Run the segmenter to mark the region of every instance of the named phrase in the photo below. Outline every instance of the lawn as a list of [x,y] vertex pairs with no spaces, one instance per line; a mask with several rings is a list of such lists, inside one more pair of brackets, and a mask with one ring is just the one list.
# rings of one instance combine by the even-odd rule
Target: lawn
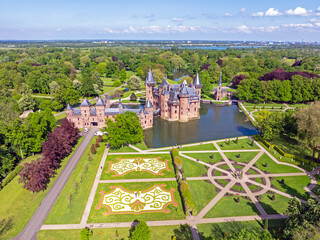
[[[303,188],[309,185],[310,183],[310,178],[307,176],[295,176],[293,177],[276,177],[272,182],[271,180],[272,185],[276,187],[277,189],[281,191],[297,197],[301,199],[307,200],[309,195]],[[282,185],[278,182],[284,179],[284,184]]]
[[[243,228],[249,231],[261,231],[263,226],[263,222],[261,221],[247,221],[245,222],[231,222],[219,223],[197,224],[197,226],[198,230],[201,236],[211,239],[221,240],[224,239],[224,235],[225,233],[229,236],[236,232],[240,232]],[[281,236],[277,233],[279,228],[280,226],[280,228],[284,226],[284,221],[286,221],[281,219],[279,220],[269,220],[269,230],[273,236],[277,239]],[[205,238],[200,238],[203,239]]]
[[[45,224],[72,223],[80,223],[94,180],[103,154],[105,149],[105,143],[101,143],[100,147],[97,149],[97,153],[94,155],[92,155],[93,159],[91,163],[88,159],[88,155],[90,151],[91,144],[95,143],[96,136],[94,137],[88,147],[85,151],[79,162],[76,167],[62,191],[60,195],[48,216],[46,220],[45,219]],[[69,208],[69,194],[72,194],[71,206]],[[75,193],[75,184],[79,184],[78,185],[77,193]],[[86,170],[86,165],[87,167],[87,173]]]
[[261,205],[268,214],[282,214],[286,211],[288,206],[288,202],[290,199],[284,196],[277,194],[275,194],[275,199],[273,202],[271,199],[272,195],[268,194],[263,194],[261,199],[260,202]]
[[192,146],[188,146],[180,148],[178,149],[181,151],[196,151],[211,150],[213,150],[211,151],[216,150],[215,146],[211,143],[206,143],[208,144],[203,144]]
[[[68,240],[80,240],[80,233],[81,229],[74,229],[72,230],[45,230],[39,231],[37,238],[39,240],[48,240],[65,239],[66,236],[68,236]],[[98,228],[92,229],[93,234],[90,240],[98,240],[102,239],[107,240],[115,240],[115,233],[117,230],[120,236],[119,240],[120,239],[128,240],[129,232],[130,228],[126,227],[127,228]],[[174,234],[173,230],[180,227],[174,225],[172,226],[155,226],[157,227],[150,226],[149,228],[151,231],[151,236],[150,240],[154,240],[163,239],[170,240]]]
[[[222,156],[221,157],[220,153],[184,153],[184,155],[186,155],[204,162],[209,163],[217,163],[221,161],[223,161]],[[213,159],[209,158],[213,155]]]
[[245,139],[238,139],[238,144],[234,143],[237,141],[233,140],[230,140],[230,144],[228,144],[228,140],[227,140],[223,142],[219,142],[217,143],[219,147],[223,150],[234,150],[251,149],[259,149],[259,147],[255,144],[251,145],[252,141],[252,140],[248,138],[243,138]]
[[233,160],[237,162],[246,163],[248,163],[254,159],[254,157],[258,154],[258,150],[257,152],[243,152],[239,153],[235,152],[225,153],[226,157],[229,159]]
[[279,107],[283,106],[281,107],[285,108],[285,105],[280,103],[281,104],[277,103],[265,103],[267,104],[261,103],[255,103],[257,104],[245,102],[242,104],[246,107],[255,107],[253,106],[260,107],[264,107],[262,106],[269,107]]
[[64,113],[54,116],[56,120],[60,120],[66,118],[66,114],[64,111]]
[[243,216],[258,215],[260,214],[253,203],[250,201],[244,199],[244,198],[240,197],[240,202],[238,205],[235,201],[235,197],[231,197],[223,196],[218,202],[205,216],[205,218],[227,217],[238,216]]
[[199,181],[188,181],[194,201],[195,202],[197,211],[199,212],[214,198],[217,194],[216,190],[215,192],[215,187],[211,182],[201,181],[203,180]]
[[[155,155],[149,154],[140,154],[134,155],[136,154],[132,155],[108,155],[101,177],[102,180],[119,179],[133,179],[154,178],[173,178],[176,176],[175,175],[172,163],[171,156],[168,154]],[[156,158],[161,158],[158,160],[163,161],[163,162],[167,160],[170,171],[169,171],[165,169],[161,171],[161,175],[155,175],[149,172],[145,171],[136,171],[130,172],[122,176],[114,176],[117,174],[113,171],[108,172],[110,173],[106,173],[108,170],[110,162],[114,163],[115,162],[122,158],[126,159],[137,158],[151,158],[149,157]]]
[[56,172],[57,174],[51,180],[46,190],[37,193],[33,193],[27,190],[23,189],[21,184],[18,183],[19,176],[16,177],[7,185],[0,191],[0,205],[1,203],[0,213],[1,219],[5,219],[9,220],[12,224],[7,231],[2,231],[0,234],[0,238],[5,239],[9,239],[15,236],[22,231],[25,226],[39,206],[49,190],[65,166],[71,157],[76,148],[79,146],[83,138],[80,138],[77,144],[73,149],[73,152],[61,162],[61,166]]
[[196,177],[207,176],[207,170],[205,166],[199,163],[193,161],[189,159],[182,157],[181,158],[183,163],[182,167],[183,171],[185,177]]
[[[131,152],[137,152],[136,150],[128,146],[123,146],[122,148],[116,149],[111,149],[110,148],[109,153],[116,153]],[[143,141],[140,143],[132,145],[142,150],[146,150],[148,149],[144,142]]]
[[183,219],[185,217],[182,206],[179,193],[177,189],[177,183],[174,181],[171,182],[155,182],[133,183],[126,183],[116,184],[117,186],[121,186],[128,190],[135,191],[142,191],[151,187],[158,184],[166,184],[165,190],[168,190],[174,187],[174,197],[177,204],[178,202],[178,206],[176,207],[171,204],[166,207],[172,212],[168,213],[161,212],[156,213],[124,214],[112,214],[105,216],[102,214],[107,210],[104,206],[99,210],[94,209],[98,204],[100,200],[100,196],[99,192],[103,190],[107,192],[112,190],[108,187],[116,185],[114,184],[99,184],[97,190],[91,210],[88,221],[88,223],[113,222],[130,222],[136,219],[148,221],[160,220]]
[[[260,158],[255,164],[255,166],[259,168],[260,170],[269,172],[270,173],[295,173],[302,172],[302,171],[294,167],[289,166],[280,164],[278,164],[270,158],[267,154],[263,154]],[[265,165],[267,162],[267,166]]]

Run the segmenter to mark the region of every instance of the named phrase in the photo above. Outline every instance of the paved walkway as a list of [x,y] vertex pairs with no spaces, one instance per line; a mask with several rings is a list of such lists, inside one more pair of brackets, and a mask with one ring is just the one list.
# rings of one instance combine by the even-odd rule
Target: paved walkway
[[[211,151],[180,151],[180,155],[186,159],[203,165],[208,168],[207,176],[197,177],[185,177],[189,181],[200,181],[209,180],[216,185],[215,180],[224,179],[228,181],[227,185],[223,186],[219,185],[220,191],[196,216],[188,216],[184,219],[175,220],[147,221],[148,226],[166,226],[171,225],[190,224],[194,240],[200,240],[197,228],[197,224],[208,223],[213,223],[237,221],[250,221],[266,219],[280,219],[288,217],[282,214],[275,214],[269,215],[260,204],[256,196],[270,191],[292,199],[293,195],[272,188],[271,183],[269,178],[274,177],[301,176],[309,176],[311,180],[311,184],[304,189],[311,194],[311,190],[315,187],[317,182],[313,176],[314,173],[310,173],[301,168],[291,164],[280,162],[276,159],[265,149],[258,143],[253,141],[260,149],[243,150],[222,150],[217,143],[226,141],[223,139],[221,140],[206,142],[215,146],[217,150]],[[87,221],[97,188],[99,183],[106,183],[145,182],[176,181],[176,178],[161,178],[139,179],[117,179],[100,180],[102,172],[102,168],[98,168],[96,176],[81,222],[78,224],[65,224],[43,225],[41,230],[68,229],[81,229],[87,226],[91,228],[108,228],[131,227],[133,222],[103,223],[88,223]],[[261,215],[249,216],[229,217],[209,218],[205,218],[206,214],[227,194],[236,194],[232,188],[236,183],[240,183],[244,190],[244,192],[237,194],[241,196],[247,196],[253,202]],[[295,168],[299,171],[295,173],[285,173],[267,174],[253,166],[263,154],[267,154],[270,158],[278,164],[287,165]],[[234,174],[235,169],[232,162],[225,155],[226,152],[259,152],[256,156],[247,163],[241,163],[245,166],[242,170],[243,176],[241,177]],[[131,145],[129,146],[138,152],[118,153],[109,153],[107,148],[99,165],[104,166],[108,154],[109,155],[151,154],[167,154],[172,149],[171,147],[149,150],[142,150]],[[220,153],[224,161],[222,162],[211,164],[201,161],[187,155],[189,153],[213,153],[216,152]],[[253,184],[262,188],[257,192],[252,192],[247,184]],[[213,176],[212,172],[214,169],[225,174],[221,176]],[[267,182],[263,184],[254,181],[255,178],[264,178]],[[231,170],[222,169],[218,166],[227,164]],[[258,174],[245,174],[250,169],[254,169]],[[199,143],[182,146],[196,146],[201,144]],[[159,152],[159,151],[169,150],[166,152]],[[241,137],[240,139],[247,137]]]
[[93,138],[94,134],[98,129],[93,127],[84,138],[79,146],[73,154],[70,159],[49,191],[32,217],[27,224],[22,232],[13,239],[20,240],[35,240],[38,232],[46,218],[50,212],[65,185],[66,184],[74,169],[77,165],[84,152],[90,143],[92,138]]

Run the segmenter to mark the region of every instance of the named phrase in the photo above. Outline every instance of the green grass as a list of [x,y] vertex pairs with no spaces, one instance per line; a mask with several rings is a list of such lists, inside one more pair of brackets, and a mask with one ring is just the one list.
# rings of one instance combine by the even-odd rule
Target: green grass
[[[122,148],[116,149],[111,149],[110,148],[109,153],[115,153],[132,152],[137,152],[136,150],[128,146],[123,146]],[[148,150],[148,149],[144,142],[143,141],[140,143],[132,145],[142,150]]]
[[[39,231],[37,238],[39,240],[47,240],[66,239],[66,235],[68,240],[80,240],[80,235],[81,229],[74,229],[70,230],[45,230]],[[127,228],[96,228],[92,229],[93,234],[90,240],[98,240],[102,239],[107,240],[115,240],[115,235],[116,229],[120,235],[120,239],[128,240],[129,232],[130,228],[126,227]],[[159,226],[155,227],[151,226],[149,228],[151,231],[151,236],[150,240],[160,240],[158,239],[170,240],[174,234],[173,230],[180,227],[178,226]]]
[[59,115],[54,116],[56,120],[60,120],[66,118],[66,113],[65,112]]
[[267,194],[263,194],[261,199],[260,202],[261,205],[268,214],[282,214],[286,211],[288,206],[288,202],[290,199],[284,196],[277,194],[275,194],[275,200],[273,201],[271,200],[271,196],[273,195]]
[[198,212],[199,212],[214,198],[217,194],[215,190],[215,186],[210,182],[202,181],[188,181],[195,204]]
[[0,213],[1,219],[11,220],[12,225],[7,232],[3,231],[0,236],[0,238],[9,239],[15,236],[22,231],[25,226],[39,206],[49,190],[71,157],[75,150],[80,144],[83,139],[84,138],[80,138],[77,144],[73,149],[73,152],[61,162],[61,167],[56,171],[56,175],[52,178],[46,190],[37,193],[33,193],[27,190],[23,189],[21,184],[18,182],[19,176],[17,176],[7,185],[0,191],[0,205],[1,203]]
[[[101,143],[100,147],[97,149],[97,153],[94,155],[92,155],[93,159],[91,163],[88,159],[88,153],[91,154],[90,150],[91,144],[95,143],[96,136],[94,137],[88,147],[85,151],[79,162],[76,167],[62,191],[54,206],[45,221],[45,224],[55,224],[62,223],[60,224],[73,223],[80,223],[90,192],[92,186],[98,169],[100,164],[101,159],[105,149],[105,143]],[[72,195],[71,207],[69,207],[69,194],[73,194]],[[76,181],[78,183],[78,187],[77,194],[75,192],[75,185]],[[85,171],[85,165],[89,166],[88,167],[87,174]],[[83,177],[82,182],[80,182],[81,174]]]
[[182,151],[196,151],[211,150],[216,150],[215,146],[211,143],[206,143],[208,144],[199,144],[199,145],[183,147],[178,150]]
[[[266,171],[270,173],[291,173],[302,172],[302,171],[294,167],[278,164],[271,159],[267,154],[263,154],[260,158],[255,164],[255,166],[259,168],[261,170]],[[265,165],[267,162],[267,167],[265,167]]]
[[240,202],[238,205],[235,201],[235,197],[231,197],[223,196],[218,202],[205,216],[205,218],[226,217],[239,216],[243,216],[258,215],[260,214],[253,203],[241,197],[240,198]]
[[[233,160],[237,162],[247,163],[253,160],[254,158],[258,153],[259,152],[238,152],[240,153],[233,152],[229,152],[231,153],[226,153],[224,154],[228,157],[226,158]],[[238,159],[239,154],[240,156]]]
[[207,176],[207,170],[204,165],[201,164],[188,159],[183,157],[181,157],[183,163],[182,167],[183,171],[185,177],[194,177]]
[[[223,161],[222,156],[221,157],[220,153],[184,153],[184,155],[186,155],[204,162],[209,163],[217,163],[221,161]],[[214,156],[213,159],[212,159],[209,157],[213,155]]]
[[245,139],[240,139],[238,140],[238,144],[235,143],[235,140],[230,140],[230,144],[228,144],[228,140],[221,142],[219,142],[217,143],[219,147],[223,150],[234,150],[251,149],[259,149],[259,147],[255,144],[254,143],[252,147],[251,144],[252,140],[248,138],[243,138]]
[[[155,155],[149,154],[138,155],[133,154],[135,155],[108,155],[101,177],[102,180],[115,179],[133,179],[154,178],[173,178],[176,176],[175,175],[172,163],[171,156],[168,154]],[[116,173],[112,171],[108,173],[106,173],[109,167],[109,162],[114,162],[118,161],[118,159],[122,158],[126,159],[127,158],[148,158],[151,157],[155,158],[160,157],[160,161],[170,160],[168,162],[168,166],[170,170],[171,171],[164,170],[160,173],[163,175],[154,175],[151,173],[144,171],[134,171],[126,174],[122,176],[114,176]]]
[[99,192],[103,190],[109,192],[111,189],[108,187],[115,186],[115,184],[99,184],[97,190],[91,210],[88,221],[89,223],[112,222],[130,222],[136,219],[148,221],[159,220],[184,219],[185,216],[183,211],[179,193],[177,189],[177,183],[172,181],[173,182],[156,182],[134,183],[126,183],[116,184],[118,186],[122,186],[126,189],[133,191],[142,191],[151,187],[158,184],[165,184],[164,189],[168,190],[172,188],[175,188],[174,194],[175,200],[179,205],[176,207],[172,205],[167,206],[167,209],[170,209],[171,213],[163,213],[165,212],[157,213],[140,213],[139,215],[135,214],[111,214],[105,217],[102,213],[107,211],[107,208],[103,207],[102,206],[100,210],[96,210],[95,208],[100,200],[100,196]]
[[[207,237],[209,239],[221,240],[224,239],[224,233],[227,233],[229,237],[230,236],[234,233],[239,232],[243,229],[245,229],[250,232],[255,231],[261,231],[263,226],[263,222],[261,221],[248,221],[244,222],[235,222],[215,223],[201,224],[197,224],[197,228],[199,232],[203,237]],[[269,220],[269,230],[273,236],[277,239],[280,237],[280,234],[277,232],[279,227],[282,228],[284,225],[285,220],[279,219],[281,220]],[[205,238],[200,238],[203,239]]]
[[[277,189],[281,191],[297,197],[301,199],[307,200],[309,195],[303,188],[310,184],[310,178],[307,176],[296,176],[292,177],[276,177],[272,182],[271,180],[272,185],[276,187]],[[280,179],[284,179],[284,185],[282,185],[278,182],[282,180]]]
[[262,106],[269,107],[279,107],[283,106],[285,109],[285,105],[281,103],[280,104],[278,103],[265,103],[267,104],[261,103],[251,103],[245,102],[242,104],[246,107],[249,106],[247,107],[252,107],[256,106],[257,108],[260,107],[264,107]]

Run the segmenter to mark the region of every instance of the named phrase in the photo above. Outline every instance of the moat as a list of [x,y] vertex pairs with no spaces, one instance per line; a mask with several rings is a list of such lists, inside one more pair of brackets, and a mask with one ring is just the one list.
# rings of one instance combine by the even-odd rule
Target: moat
[[200,115],[200,119],[196,120],[192,120],[186,123],[176,122],[171,122],[158,118],[154,119],[154,124],[153,128],[144,131],[145,138],[145,142],[149,148],[155,148],[171,146],[177,144],[182,144],[198,142],[219,139],[239,136],[248,135],[253,135],[258,133],[257,129],[253,126],[251,122],[246,120],[245,114],[239,111],[236,105],[226,106],[222,107],[211,104],[201,104]]

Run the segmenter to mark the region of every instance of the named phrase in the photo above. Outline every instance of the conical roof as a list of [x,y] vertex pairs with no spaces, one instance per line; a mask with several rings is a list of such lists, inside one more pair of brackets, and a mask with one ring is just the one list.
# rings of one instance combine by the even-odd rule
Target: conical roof
[[153,106],[150,100],[148,99],[145,105],[145,108],[153,108]]
[[222,73],[220,71],[220,75],[219,82],[218,86],[222,86]]
[[186,84],[182,84],[182,86],[179,93],[182,95],[188,95],[189,94],[187,90],[187,85]]
[[164,87],[169,86],[168,81],[167,83],[167,78],[164,78],[160,85],[158,86],[160,87]]
[[154,79],[153,74],[151,70],[151,67],[149,67],[149,69],[148,74],[146,79],[146,83],[154,83],[155,84],[156,83]]
[[91,105],[91,103],[85,98],[81,104],[80,107],[87,106],[85,107],[90,107]]
[[167,89],[167,87],[165,87],[163,93],[161,94],[166,95],[170,94],[169,93]]
[[104,106],[104,103],[101,97],[99,95],[99,98],[96,104],[96,106]]
[[68,104],[66,110],[72,110],[72,108],[68,102]]
[[202,86],[199,76],[198,72],[196,76],[196,77],[193,82],[193,85],[196,86]]

